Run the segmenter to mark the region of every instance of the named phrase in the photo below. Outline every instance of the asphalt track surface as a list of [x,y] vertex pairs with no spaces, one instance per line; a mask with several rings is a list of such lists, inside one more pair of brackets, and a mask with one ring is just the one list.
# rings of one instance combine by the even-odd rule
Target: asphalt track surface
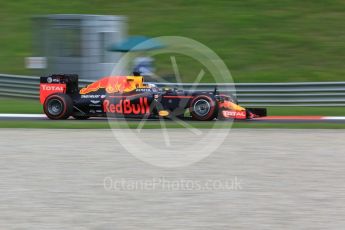
[[[245,122],[274,123],[345,123],[345,116],[266,116],[268,117],[259,118],[248,120],[240,121],[242,120],[237,120],[234,122]],[[0,114],[0,121],[9,121],[13,120],[22,121],[50,121],[44,114]],[[105,122],[108,120],[105,118],[99,118],[91,118],[87,120],[93,122]],[[130,120],[136,120],[140,121],[140,119],[127,119]],[[153,119],[149,121],[158,121]],[[76,119],[70,118],[71,121]],[[118,120],[123,120],[122,118]]]
[[[93,229],[97,230],[124,229],[210,229],[214,230],[243,229],[345,229],[345,133],[341,130],[268,130],[242,129],[232,130],[220,147],[208,157],[192,165],[180,168],[161,168],[142,162],[127,152],[113,136],[111,130],[0,129],[0,229]],[[162,145],[161,130],[142,130],[138,135],[154,146]],[[185,130],[177,129],[168,129],[170,138],[187,145],[194,140],[192,135],[186,136]],[[199,181],[203,186],[206,181],[221,182],[238,180],[236,187],[223,187],[219,183],[201,190],[196,185]],[[164,186],[132,186],[130,182],[142,182],[161,181],[165,179]],[[105,189],[104,180],[109,177],[114,181],[121,182],[113,189]],[[189,182],[187,187],[183,187],[181,180]],[[131,130],[117,130],[125,133]]]

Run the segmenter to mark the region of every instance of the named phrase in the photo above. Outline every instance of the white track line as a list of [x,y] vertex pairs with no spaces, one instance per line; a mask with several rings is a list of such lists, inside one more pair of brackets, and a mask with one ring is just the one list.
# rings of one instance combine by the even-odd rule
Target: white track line
[[324,117],[320,118],[323,120],[345,120],[345,116],[326,116]]
[[43,114],[0,114],[0,117],[7,118],[44,118],[47,116]]

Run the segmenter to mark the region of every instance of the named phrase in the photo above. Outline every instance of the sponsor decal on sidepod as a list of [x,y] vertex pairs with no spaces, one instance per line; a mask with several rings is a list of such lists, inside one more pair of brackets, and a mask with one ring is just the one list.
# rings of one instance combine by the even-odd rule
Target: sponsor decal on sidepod
[[139,100],[139,104],[135,103],[133,103],[129,100],[125,99],[124,100],[120,100],[119,103],[115,103],[115,104],[112,103],[108,100],[104,100],[103,104],[103,108],[104,112],[108,113],[121,114],[148,114],[150,113],[150,109],[147,98],[140,98]]
[[244,111],[239,111],[229,110],[225,110],[223,111],[222,112],[223,116],[226,118],[241,119],[245,119],[246,117],[246,112]]
[[100,99],[101,98],[102,99],[106,97],[106,95],[98,95],[92,94],[88,94],[86,95],[81,95],[81,98],[84,99]]
[[125,76],[120,76],[116,77],[108,77],[104,78],[92,83],[89,85],[85,87],[80,90],[80,94],[87,94],[89,93],[98,91],[100,89],[105,89],[105,90],[108,94],[121,92],[129,92],[135,90],[136,88],[135,84],[133,82],[129,82],[127,77]]

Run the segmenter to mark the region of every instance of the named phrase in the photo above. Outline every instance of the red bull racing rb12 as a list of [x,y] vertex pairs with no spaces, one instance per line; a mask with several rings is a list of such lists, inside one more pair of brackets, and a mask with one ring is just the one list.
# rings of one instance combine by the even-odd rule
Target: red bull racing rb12
[[62,119],[66,119],[72,116],[76,119],[86,119],[92,117],[115,117],[147,119],[163,117],[170,118],[190,118],[194,120],[205,121],[216,119],[239,119],[243,120],[266,116],[266,109],[262,108],[245,108],[240,106],[232,95],[218,92],[217,89],[209,91],[194,91],[164,88],[162,89],[151,83],[144,83],[143,76],[114,76],[106,77],[90,84],[83,88],[79,88],[78,81],[78,76],[73,74],[55,74],[40,78],[40,101],[43,106],[44,112],[48,118],[56,120]]

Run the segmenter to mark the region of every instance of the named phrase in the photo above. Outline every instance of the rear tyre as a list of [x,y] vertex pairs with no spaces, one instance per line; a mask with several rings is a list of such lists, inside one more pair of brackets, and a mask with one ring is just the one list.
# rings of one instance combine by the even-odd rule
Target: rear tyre
[[190,113],[193,119],[201,121],[206,121],[213,120],[217,115],[217,104],[216,100],[207,95],[199,95],[194,98],[191,102],[189,107]]
[[73,112],[73,102],[69,95],[58,93],[57,94],[53,94],[48,97],[47,98],[44,103],[43,107],[44,111],[48,118],[55,120],[60,120],[67,119]]

